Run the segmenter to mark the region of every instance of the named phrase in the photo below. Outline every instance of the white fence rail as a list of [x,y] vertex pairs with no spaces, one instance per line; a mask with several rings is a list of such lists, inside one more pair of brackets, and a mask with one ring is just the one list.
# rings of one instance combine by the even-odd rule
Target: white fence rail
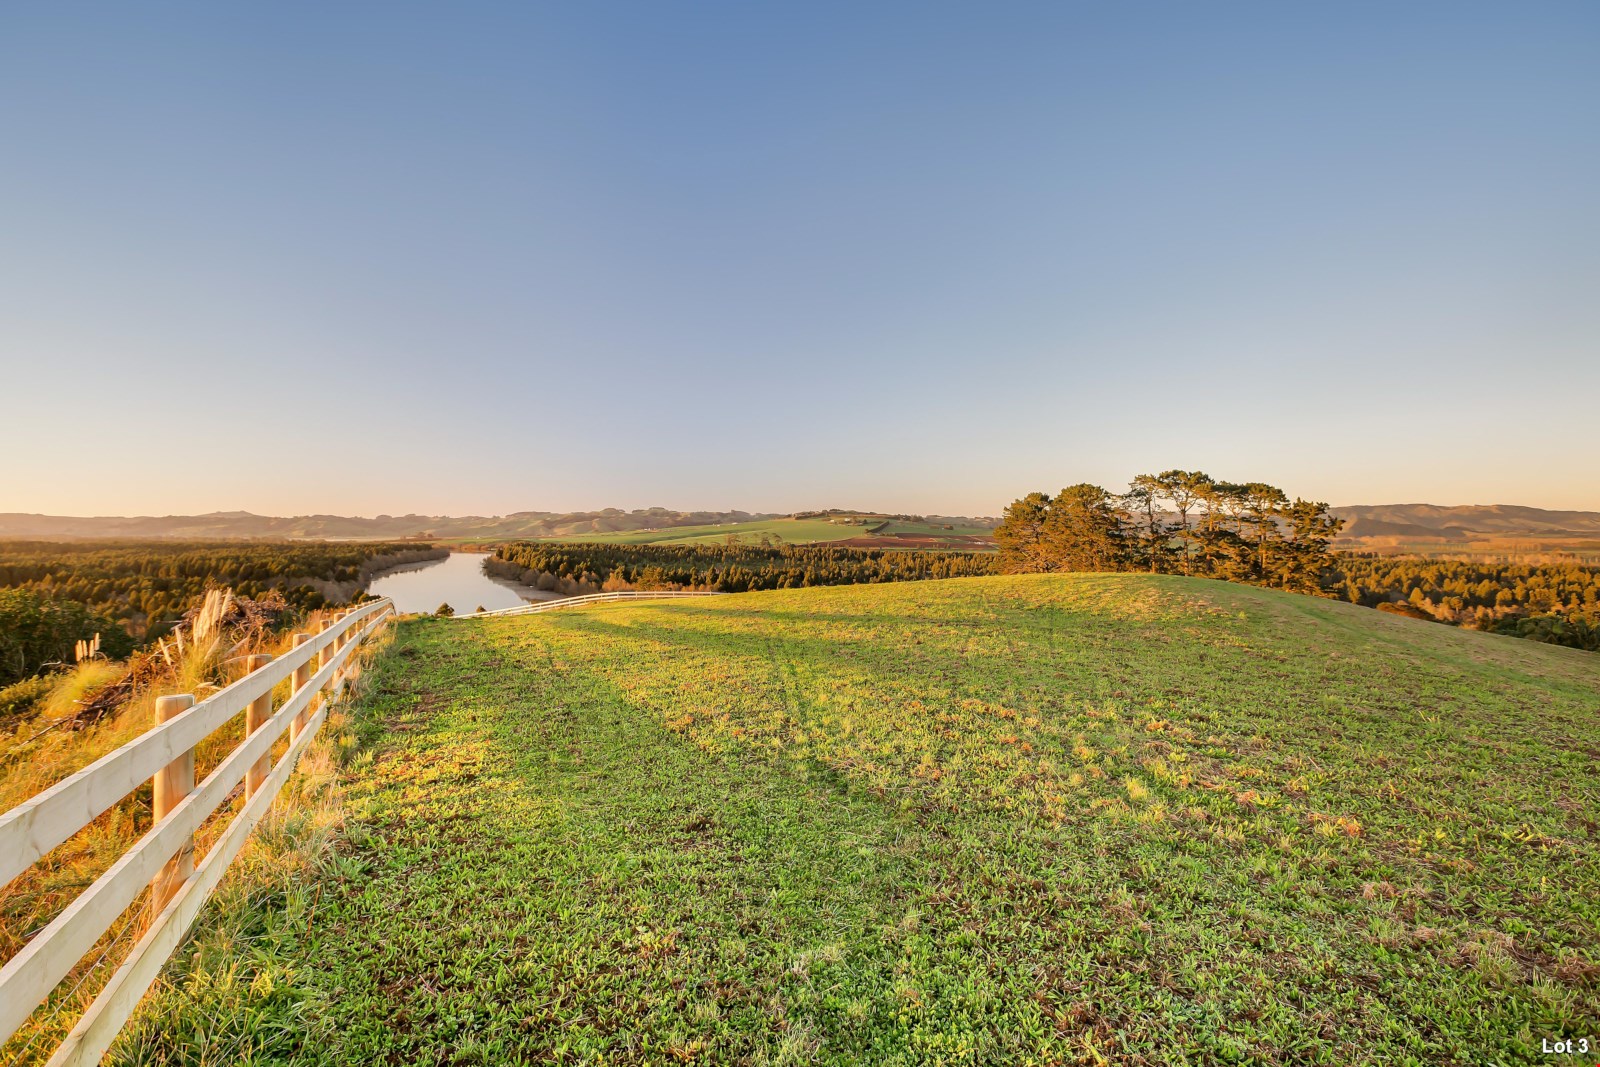
[[509,608],[453,616],[458,619],[472,619],[495,618],[533,614],[573,607],[612,601],[704,597],[726,595],[715,591],[664,590],[660,591],[623,591],[564,598]]
[[[97,1063],[183,936],[325,720],[328,706],[344,688],[347,662],[363,641],[395,616],[392,601],[384,599],[359,606],[329,623],[320,633],[297,635],[293,649],[275,658],[252,657],[245,677],[198,703],[188,696],[159,698],[155,727],[0,817],[0,885],[10,881],[149,780],[154,783],[154,826],[0,970],[0,1044],[11,1038],[148,884],[151,890],[149,927],[49,1061],[50,1066]],[[246,712],[246,736],[196,787],[194,772],[195,747],[242,712]],[[195,870],[193,833],[229,797],[243,780],[245,804]],[[293,691],[275,712],[271,706],[274,686],[292,679]],[[273,765],[271,748],[286,730],[289,746]]]

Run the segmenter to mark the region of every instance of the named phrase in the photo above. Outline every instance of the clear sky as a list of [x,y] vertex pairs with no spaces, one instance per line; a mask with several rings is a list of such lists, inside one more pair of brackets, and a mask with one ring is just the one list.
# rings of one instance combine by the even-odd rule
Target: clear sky
[[0,509],[75,514],[196,512],[481,513],[619,506],[777,510],[832,506],[991,515],[1020,493],[1180,466],[1341,504],[1420,501],[1600,508],[1600,4],[1594,3],[807,3],[319,4],[5,4],[0,17]]

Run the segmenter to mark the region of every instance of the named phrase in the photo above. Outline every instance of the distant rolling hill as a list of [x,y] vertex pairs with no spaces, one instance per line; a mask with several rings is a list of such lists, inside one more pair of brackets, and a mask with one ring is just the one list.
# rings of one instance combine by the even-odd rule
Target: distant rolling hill
[[[837,511],[783,514],[730,511],[679,511],[657,507],[629,510],[612,508],[581,512],[522,511],[502,516],[381,515],[373,518],[331,515],[277,517],[234,511],[182,516],[78,517],[0,512],[0,539],[78,540],[83,539],[278,539],[495,541],[552,539],[611,540],[627,542],[757,540],[765,533],[778,542],[837,541],[863,547],[991,548],[995,517],[895,516],[882,513]],[[1532,542],[1557,548],[1600,546],[1600,512],[1551,510],[1511,505],[1384,504],[1331,508],[1332,514],[1347,521],[1336,547],[1390,551],[1453,551],[1452,545],[1487,549],[1513,542]]]
[[0,512],[0,538],[55,539],[180,539],[209,540],[250,539],[474,539],[495,540],[612,533],[690,525],[749,522],[775,516],[734,511],[677,511],[661,508],[625,510],[610,508],[597,511],[561,513],[528,511],[499,516],[468,516],[382,515],[372,518],[329,515],[274,517],[236,511],[187,516],[75,517]]
[[1600,512],[1560,511],[1512,505],[1479,505],[1445,506],[1426,504],[1390,504],[1330,508],[1332,514],[1347,521],[1339,541],[1387,538],[1415,541],[1471,542],[1516,539],[1547,541],[1600,539]]
[[497,541],[554,539],[611,540],[640,543],[668,540],[721,540],[730,535],[752,541],[769,532],[775,540],[801,542],[881,535],[898,547],[925,547],[922,541],[972,540],[972,547],[988,547],[988,534],[998,520],[943,516],[916,517],[854,512],[801,513],[808,517],[738,511],[677,511],[658,507],[627,511],[620,509],[562,513],[528,511],[499,516],[382,515],[372,518],[331,515],[276,517],[233,511],[184,516],[78,517],[0,512],[0,539],[67,540],[104,539],[154,539],[215,540],[272,539]]

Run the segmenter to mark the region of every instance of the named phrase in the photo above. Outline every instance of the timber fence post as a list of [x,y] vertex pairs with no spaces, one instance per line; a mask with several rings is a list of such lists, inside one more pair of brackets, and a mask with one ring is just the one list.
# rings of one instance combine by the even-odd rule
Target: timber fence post
[[[354,640],[357,629],[353,625],[342,633],[338,641],[338,646],[341,651]],[[355,609],[351,608],[345,611],[340,617],[341,621],[348,619]],[[347,662],[346,666],[341,669],[341,676],[348,674],[349,667]]]
[[[263,727],[272,716],[272,694],[270,689],[246,708],[245,731],[247,737]],[[271,756],[269,750],[247,771],[245,781],[245,794],[247,800],[258,791],[270,770]],[[274,658],[270,655],[259,654],[246,657],[246,673],[250,673],[267,665]]]
[[[334,637],[325,644],[320,652],[317,665],[318,671],[324,669],[336,656],[342,643],[341,635]],[[325,632],[335,626],[339,620],[338,615],[324,621],[321,629]],[[334,681],[330,677],[329,682]]]
[[[192,747],[153,776],[152,809],[153,821],[158,822],[168,814],[194,789],[195,773],[195,755]],[[150,914],[153,919],[194,871],[194,840],[192,832],[151,882]],[[193,706],[195,702],[192,694],[158,697],[155,706],[155,718],[158,725],[173,719]]]
[[[291,697],[299,694],[308,684],[314,672],[314,666],[309,660],[296,669],[293,676],[293,685]],[[297,739],[307,720],[310,708],[308,703],[306,709],[297,714],[291,723],[290,743]],[[293,647],[298,647],[312,640],[313,635],[308,633],[296,633],[293,639]]]

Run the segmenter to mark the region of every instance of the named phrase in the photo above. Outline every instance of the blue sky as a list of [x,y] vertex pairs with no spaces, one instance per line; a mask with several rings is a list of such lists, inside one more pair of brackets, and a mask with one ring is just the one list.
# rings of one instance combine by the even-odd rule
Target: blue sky
[[833,506],[990,515],[1024,492],[1181,465],[1333,502],[1510,503],[1600,509],[1595,445],[1600,375],[1600,4],[569,4],[39,5],[0,9],[0,510],[114,514],[206,511],[494,513],[613,506],[791,509]]

